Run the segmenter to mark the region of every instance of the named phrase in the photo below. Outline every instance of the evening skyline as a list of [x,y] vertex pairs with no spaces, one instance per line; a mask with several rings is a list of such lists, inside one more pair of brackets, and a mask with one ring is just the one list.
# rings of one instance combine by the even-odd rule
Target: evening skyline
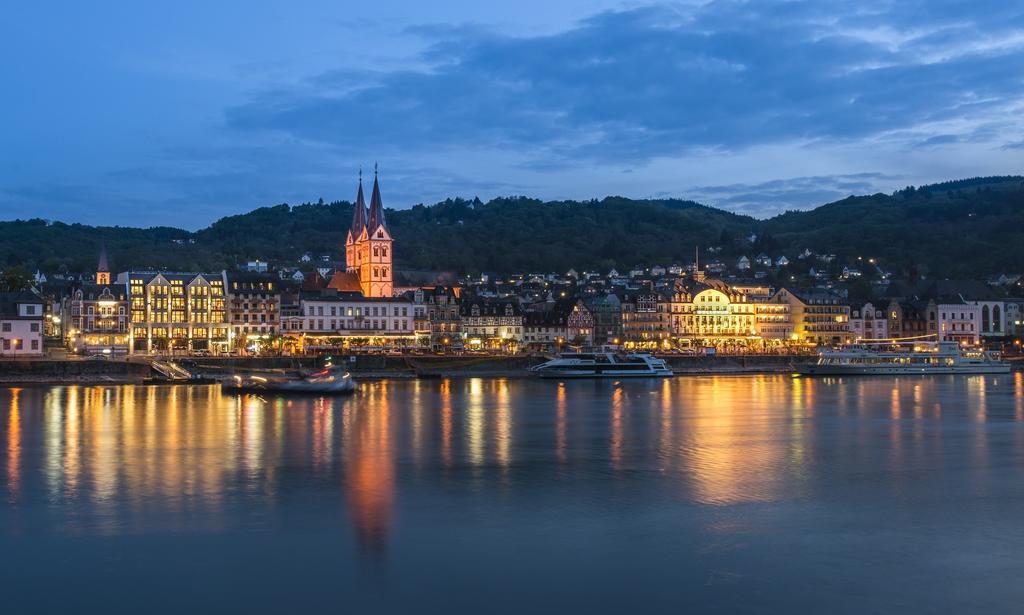
[[88,223],[201,227],[220,217],[283,202],[352,199],[356,170],[380,160],[388,207],[403,208],[455,196],[489,198],[517,193],[539,198],[680,197],[760,217],[858,194],[962,177],[1018,173],[1024,157],[1020,74],[1024,74],[1024,9],[997,2],[778,2],[636,3],[526,0],[506,7],[454,2],[428,6],[394,1],[372,5],[180,3],[163,8],[125,4],[13,7],[0,49],[20,61],[3,64],[0,75],[14,94],[0,101],[6,143],[0,155],[0,219],[41,217]]

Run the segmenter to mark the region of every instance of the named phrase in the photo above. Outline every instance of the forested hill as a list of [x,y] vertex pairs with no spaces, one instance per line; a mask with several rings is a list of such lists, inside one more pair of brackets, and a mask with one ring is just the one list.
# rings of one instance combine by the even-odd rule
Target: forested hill
[[[903,190],[893,194],[852,197],[804,212],[790,212],[764,221],[681,200],[633,200],[615,197],[583,202],[546,202],[525,198],[504,198],[488,201],[452,199],[436,204],[386,212],[397,245],[395,252],[399,267],[466,272],[493,271],[563,271],[569,268],[624,268],[640,263],[690,262],[695,246],[722,246],[721,259],[762,252],[793,257],[804,248],[846,256],[873,255],[897,271],[911,268],[943,275],[984,275],[997,271],[1024,271],[1024,177],[1001,177],[972,179]],[[353,209],[348,202],[262,207],[246,214],[227,217],[196,233],[166,227],[143,229],[50,223],[40,220],[0,222],[0,263],[51,272],[92,270],[100,243],[106,243],[113,268],[169,268],[187,270],[219,270],[255,258],[292,266],[304,252],[343,257],[343,242]],[[758,235],[754,244],[745,239],[752,234]]]

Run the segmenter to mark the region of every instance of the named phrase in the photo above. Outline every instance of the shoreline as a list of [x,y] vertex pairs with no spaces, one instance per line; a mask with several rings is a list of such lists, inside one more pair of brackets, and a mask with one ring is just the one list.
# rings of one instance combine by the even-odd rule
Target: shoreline
[[[350,357],[340,357],[356,381],[404,380],[450,378],[531,378],[528,368],[542,359],[531,356],[477,357],[355,355]],[[82,385],[110,385],[187,384],[183,382],[149,382],[154,375],[147,359],[95,361],[75,359],[31,359],[26,360],[0,361],[0,387],[73,384]],[[814,361],[816,357],[808,355],[738,355],[694,356],[664,355],[675,376],[771,375],[792,373],[799,366]],[[229,358],[193,358],[187,366],[196,376],[218,380],[239,373],[272,374],[296,376],[316,368],[318,359],[313,357],[233,357]],[[1013,372],[1024,368],[1024,362],[1014,361]]]

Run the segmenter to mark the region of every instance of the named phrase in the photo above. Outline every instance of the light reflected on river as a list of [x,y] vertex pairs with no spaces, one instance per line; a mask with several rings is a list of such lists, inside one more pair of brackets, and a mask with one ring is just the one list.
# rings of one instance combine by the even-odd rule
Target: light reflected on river
[[[79,386],[0,388],[0,441],[4,445],[0,537],[38,531],[67,536],[218,535],[286,532],[292,523],[335,538],[337,557],[396,559],[430,528],[470,549],[492,526],[531,536],[527,519],[547,509],[563,523],[610,523],[607,540],[615,540],[614,524],[651,509],[674,523],[700,513],[841,500],[849,493],[873,489],[882,503],[916,498],[923,481],[956,470],[969,478],[955,490],[966,497],[992,496],[1000,487],[996,473],[1009,453],[1024,461],[1024,374],[993,377],[812,379],[783,376],[702,377],[614,382],[556,382],[510,379],[454,379],[366,382],[355,396],[335,399],[222,396],[216,387]],[[699,520],[700,531],[740,535],[754,527],[750,518],[716,517]],[[1014,466],[1011,475],[1024,479],[1024,469]]]

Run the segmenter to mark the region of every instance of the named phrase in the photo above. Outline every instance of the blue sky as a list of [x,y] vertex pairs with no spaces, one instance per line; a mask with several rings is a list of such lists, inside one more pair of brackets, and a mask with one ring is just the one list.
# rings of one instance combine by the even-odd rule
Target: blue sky
[[761,217],[846,196],[975,175],[1021,173],[1024,157],[1024,4],[984,0],[796,1],[646,3],[520,0],[514,3],[377,1],[373,3],[323,2],[40,2],[8,5],[0,29],[0,84],[0,219],[39,217],[102,224],[203,226],[220,217],[271,204],[354,198],[356,171],[379,161],[385,204],[396,209],[456,196],[488,198],[518,193],[545,199],[622,196],[688,198]]

